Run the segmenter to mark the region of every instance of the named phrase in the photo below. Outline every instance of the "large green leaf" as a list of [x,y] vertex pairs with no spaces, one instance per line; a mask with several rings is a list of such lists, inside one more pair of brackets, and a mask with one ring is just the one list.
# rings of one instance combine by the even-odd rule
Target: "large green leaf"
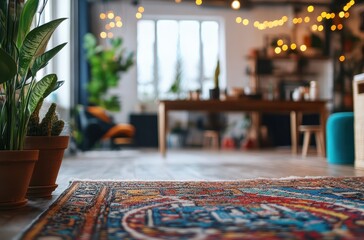
[[45,98],[51,93],[55,91],[61,87],[64,83],[64,81],[58,81],[54,84],[53,88],[49,88],[47,92],[44,93],[43,98]]
[[7,33],[6,30],[6,1],[0,1],[0,44],[4,42]]
[[4,50],[0,48],[0,83],[3,83],[9,80],[15,76],[17,71],[17,67],[15,62],[11,56],[7,54]]
[[23,43],[25,37],[29,31],[32,22],[35,14],[37,10],[39,2],[39,0],[27,0],[20,15],[18,32],[17,43],[17,47],[20,48]]
[[40,81],[36,82],[35,86],[30,90],[31,94],[28,106],[28,110],[30,115],[33,113],[41,99],[44,99],[44,97],[48,92],[48,95],[55,86],[56,86],[57,82],[57,75],[55,74],[49,74],[41,79]]
[[43,54],[46,47],[50,38],[55,30],[59,25],[66,18],[60,18],[62,19],[57,19],[40,26],[34,29],[28,33],[20,50],[19,57],[19,72],[21,76],[25,76],[32,63],[34,62],[35,58]]
[[51,59],[68,43],[63,43],[48,51],[36,58],[32,67],[31,66],[31,70],[32,76],[35,76],[38,71],[46,66]]
[[5,12],[7,12],[7,1],[0,1],[0,12],[3,12],[5,16]]

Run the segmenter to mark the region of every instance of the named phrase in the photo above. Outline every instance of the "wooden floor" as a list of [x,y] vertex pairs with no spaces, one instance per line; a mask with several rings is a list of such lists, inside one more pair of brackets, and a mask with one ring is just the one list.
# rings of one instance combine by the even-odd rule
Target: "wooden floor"
[[312,155],[305,158],[291,155],[289,149],[274,149],[276,150],[258,151],[212,151],[190,150],[168,150],[166,158],[162,158],[156,150],[150,150],[138,151],[134,150],[91,152],[81,153],[76,156],[66,157],[63,162],[57,181],[59,186],[51,199],[30,200],[27,206],[17,210],[7,211],[0,211],[0,240],[13,239],[20,233],[62,193],[73,179],[101,179],[124,180],[233,180],[255,178],[277,178],[295,176],[364,176],[364,170],[356,170],[351,166],[328,165],[325,159]]

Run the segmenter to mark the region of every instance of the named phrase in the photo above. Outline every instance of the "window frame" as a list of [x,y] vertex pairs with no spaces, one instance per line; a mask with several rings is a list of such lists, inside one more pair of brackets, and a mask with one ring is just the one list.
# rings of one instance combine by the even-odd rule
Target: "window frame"
[[[154,21],[154,38],[155,40],[153,46],[154,46],[153,53],[154,54],[153,59],[153,94],[152,99],[145,99],[140,95],[138,88],[137,94],[138,101],[143,102],[147,102],[152,100],[161,99],[161,95],[165,94],[159,91],[159,72],[158,49],[158,39],[157,22],[161,20],[166,20],[177,21],[179,25],[180,21],[194,21],[198,22],[199,26],[199,73],[199,77],[198,81],[200,86],[203,86],[204,81],[206,80],[205,76],[204,61],[204,53],[202,33],[202,26],[203,22],[216,22],[218,26],[218,46],[217,55],[220,60],[220,68],[222,64],[222,58],[224,51],[223,45],[224,41],[222,35],[224,29],[223,20],[219,17],[205,17],[183,16],[148,16],[138,21]],[[222,85],[226,85],[225,78],[220,75],[220,82]],[[140,83],[138,74],[137,77],[137,89]],[[137,35],[139,34],[138,27],[137,28]],[[137,68],[141,67],[138,64]],[[138,43],[137,45],[137,52],[138,50]]]

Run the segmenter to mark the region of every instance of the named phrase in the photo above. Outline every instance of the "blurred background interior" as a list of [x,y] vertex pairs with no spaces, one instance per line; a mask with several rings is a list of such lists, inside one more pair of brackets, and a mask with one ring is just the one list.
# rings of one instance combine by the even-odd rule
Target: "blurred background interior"
[[[353,97],[352,84],[353,76],[363,71],[364,6],[361,1],[337,0],[304,1],[298,0],[96,0],[53,0],[48,3],[44,21],[60,17],[68,17],[67,22],[62,24],[55,34],[52,41],[53,46],[63,42],[69,43],[44,71],[58,73],[59,79],[66,80],[64,85],[47,100],[58,103],[60,114],[68,123],[68,130],[73,136],[70,152],[109,148],[116,149],[125,147],[142,148],[158,148],[158,100],[189,100],[190,104],[212,98],[211,90],[218,88],[219,99],[252,98],[273,101],[306,101],[318,99],[328,100],[330,112],[353,111]],[[214,114],[182,111],[170,114],[168,122],[169,133],[167,140],[167,147],[203,147],[204,133],[208,130],[218,131],[221,148],[255,148],[248,140],[252,121],[251,115],[242,113]],[[289,116],[263,114],[260,125],[261,137],[260,147],[290,146]],[[307,115],[302,121],[307,124],[316,124],[318,120],[316,115]]]

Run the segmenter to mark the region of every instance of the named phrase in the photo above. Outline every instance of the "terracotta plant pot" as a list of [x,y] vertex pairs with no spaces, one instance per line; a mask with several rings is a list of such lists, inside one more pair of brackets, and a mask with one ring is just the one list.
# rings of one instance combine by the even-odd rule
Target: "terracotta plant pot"
[[68,147],[69,140],[69,136],[27,136],[25,142],[24,149],[39,149],[39,159],[35,166],[33,173],[27,193],[27,197],[50,197],[52,193],[57,187],[56,181],[58,174],[62,161],[65,149]]
[[219,100],[220,98],[220,89],[218,88],[214,88],[209,90],[210,99],[213,100]]
[[39,150],[23,151],[5,151],[1,150],[0,153],[0,209],[10,209],[19,207],[23,206],[27,203],[26,194],[28,188],[35,164],[38,159]]

